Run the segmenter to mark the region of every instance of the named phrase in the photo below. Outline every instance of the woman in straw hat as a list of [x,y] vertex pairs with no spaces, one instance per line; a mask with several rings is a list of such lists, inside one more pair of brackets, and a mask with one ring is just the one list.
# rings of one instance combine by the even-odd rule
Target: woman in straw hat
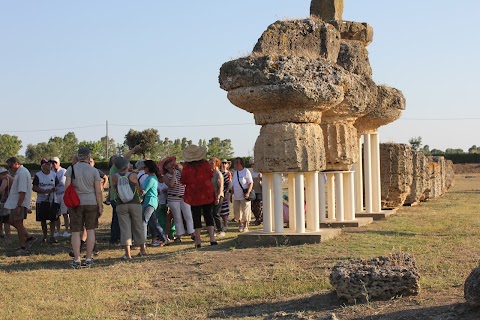
[[195,145],[191,145],[184,149],[182,153],[185,163],[183,168],[182,175],[180,182],[185,185],[185,202],[191,205],[195,231],[195,244],[196,248],[201,248],[201,242],[200,234],[202,226],[201,218],[202,214],[206,225],[211,245],[217,245],[214,233],[214,223],[212,213],[213,204],[215,199],[214,188],[212,182],[213,173],[210,165],[206,158],[206,149]]
[[7,169],[3,167],[0,167],[0,238],[4,238],[6,236],[8,241],[10,241],[11,228],[9,222],[9,210],[3,210],[4,204],[8,198],[10,187],[13,183],[13,177],[9,173]]

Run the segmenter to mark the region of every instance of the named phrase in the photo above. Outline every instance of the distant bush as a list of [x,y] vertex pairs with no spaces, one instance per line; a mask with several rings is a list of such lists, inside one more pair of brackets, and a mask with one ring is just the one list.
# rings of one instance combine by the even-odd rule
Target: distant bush
[[457,154],[451,154],[447,153],[445,154],[444,155],[445,159],[450,160],[455,164],[470,163],[480,163],[480,154],[471,153]]

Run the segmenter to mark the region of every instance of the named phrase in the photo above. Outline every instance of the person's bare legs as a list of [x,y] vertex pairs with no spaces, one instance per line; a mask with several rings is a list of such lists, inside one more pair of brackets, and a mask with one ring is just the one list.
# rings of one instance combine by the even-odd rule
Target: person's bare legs
[[74,260],[76,261],[80,261],[80,255],[81,237],[81,233],[79,232],[72,232],[71,242],[72,248],[74,255]]
[[92,259],[92,255],[95,243],[95,230],[93,229],[86,231],[87,235],[86,244],[86,260],[90,260]]
[[[62,214],[62,215],[64,219],[65,230],[66,232],[70,232],[70,223],[69,214],[67,213],[66,213]],[[60,217],[58,220],[60,221]]]
[[195,246],[197,246],[201,245],[201,238],[200,236],[201,232],[201,228],[195,228],[195,233],[194,231],[195,237]]
[[131,246],[129,245],[125,245],[124,247],[125,253],[125,257],[128,257],[126,258],[131,259]]
[[216,242],[214,231],[214,226],[207,226],[207,231],[210,238],[210,242],[212,243]]

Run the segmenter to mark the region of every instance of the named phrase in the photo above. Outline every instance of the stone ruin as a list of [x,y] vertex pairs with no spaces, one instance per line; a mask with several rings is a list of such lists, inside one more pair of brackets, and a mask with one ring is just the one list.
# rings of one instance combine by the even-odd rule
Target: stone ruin
[[475,307],[480,307],[480,266],[473,269],[467,278],[464,284],[464,297],[468,305]]
[[401,296],[405,296],[418,295],[420,290],[419,280],[420,276],[412,256],[404,253],[398,253],[383,257],[379,257],[369,260],[352,260],[346,263],[338,263],[332,270],[330,277],[330,282],[336,291],[337,297],[348,301],[348,303],[363,302],[367,302],[371,300],[387,300]]
[[382,205],[383,208],[395,208],[405,205],[414,205],[420,202],[441,197],[452,186],[454,181],[453,162],[449,160],[445,160],[444,156],[426,156],[420,151],[413,151],[409,145],[404,144],[386,143],[382,143],[380,146]]
[[255,123],[262,126],[254,151],[256,169],[263,173],[280,172],[307,172],[329,170],[350,170],[359,157],[358,132],[372,130],[398,119],[405,107],[405,99],[399,90],[383,85],[376,85],[372,79],[372,72],[366,47],[373,40],[373,29],[366,23],[342,21],[343,1],[325,1],[314,0],[311,4],[311,14],[309,18],[300,20],[278,21],[269,26],[261,36],[250,55],[223,64],[220,70],[219,82],[222,89],[228,91],[228,99],[236,106],[254,114]]

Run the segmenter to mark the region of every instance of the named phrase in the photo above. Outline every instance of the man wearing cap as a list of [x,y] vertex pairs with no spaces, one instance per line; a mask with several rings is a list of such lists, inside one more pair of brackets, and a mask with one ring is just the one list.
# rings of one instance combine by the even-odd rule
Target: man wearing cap
[[[78,162],[67,169],[65,187],[66,189],[72,182],[80,200],[80,205],[70,209],[70,224],[72,235],[71,241],[74,257],[72,263],[72,267],[77,268],[81,266],[91,267],[93,263],[92,256],[95,243],[95,230],[98,225],[98,218],[103,214],[102,192],[100,183],[101,179],[97,170],[88,164],[91,157],[90,149],[83,147],[78,149]],[[86,250],[86,261],[82,264],[80,258],[81,234],[84,227],[87,231]],[[74,177],[72,180],[72,168],[74,172]]]
[[9,157],[6,162],[9,169],[15,173],[13,184],[12,184],[9,195],[5,203],[4,208],[10,210],[10,215],[9,219],[10,225],[14,226],[17,230],[19,240],[20,248],[17,252],[18,254],[28,253],[26,249],[27,233],[23,220],[26,219],[28,210],[29,210],[32,193],[32,182],[30,173],[19,161],[16,157]]
[[65,184],[66,176],[65,178],[66,169],[61,166],[59,157],[51,157],[50,161],[53,170],[56,174],[56,178],[58,179],[58,183],[56,191],[56,196],[57,200],[60,205],[60,213],[63,217],[64,221],[65,230],[62,234],[60,231],[61,230],[60,226],[61,222],[59,217],[56,222],[56,227],[57,231],[54,236],[59,236],[68,237],[70,236],[69,229],[69,217],[68,210],[64,203],[63,199],[65,190]]
[[[41,225],[43,233],[43,241],[47,243],[47,239],[51,243],[58,243],[54,236],[55,222],[57,219],[55,211],[55,216],[51,216],[53,208],[52,204],[46,207],[41,202],[50,203],[58,203],[55,196],[56,191],[56,187],[58,184],[58,180],[55,172],[51,170],[51,165],[49,161],[45,159],[42,159],[40,164],[42,169],[34,175],[33,186],[32,190],[37,193],[36,206],[36,221],[41,222]],[[50,234],[50,238],[48,239],[47,220],[49,220]]]

